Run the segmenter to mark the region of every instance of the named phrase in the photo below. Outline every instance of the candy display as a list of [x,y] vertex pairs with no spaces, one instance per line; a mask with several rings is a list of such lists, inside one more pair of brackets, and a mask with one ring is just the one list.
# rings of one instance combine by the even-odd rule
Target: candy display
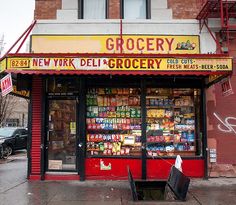
[[182,89],[148,88],[147,91],[146,103],[147,107],[147,134],[146,138],[147,144],[146,148],[147,152],[147,156],[155,157],[160,156],[173,156],[178,154],[182,155],[184,153],[190,154],[190,152],[194,154],[195,148],[195,120],[194,99],[194,89]]
[[134,156],[141,155],[141,118],[140,95],[140,89],[134,88],[94,88],[88,90],[86,97],[87,111],[86,126],[87,124],[87,154],[90,156],[120,156],[118,155],[127,156]]
[[[142,150],[141,135],[142,137],[141,100],[141,92],[139,88],[93,88],[87,90],[86,100],[87,108],[86,112],[87,148],[87,156],[141,156]],[[195,154],[196,147],[195,120],[196,110],[194,106],[196,99],[195,93],[197,93],[196,89],[184,88],[147,88],[146,93],[146,146],[147,156],[151,157],[184,155],[191,156]]]

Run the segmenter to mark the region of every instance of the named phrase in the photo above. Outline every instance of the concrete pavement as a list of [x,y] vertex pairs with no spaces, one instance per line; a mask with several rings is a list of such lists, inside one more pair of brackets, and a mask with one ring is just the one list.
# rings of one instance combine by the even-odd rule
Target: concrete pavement
[[145,201],[133,202],[132,200],[131,193],[128,181],[87,181],[83,182],[77,181],[30,181],[26,180],[26,158],[19,158],[6,163],[0,164],[0,205],[76,205],[80,204],[83,205],[90,205],[94,204],[101,205],[120,205],[149,204],[147,205],[155,204],[168,205],[166,204],[177,205],[185,204],[196,205],[202,204],[207,205],[236,205],[236,178],[218,178],[206,180],[196,179],[191,179],[189,190],[186,202],[177,202]]

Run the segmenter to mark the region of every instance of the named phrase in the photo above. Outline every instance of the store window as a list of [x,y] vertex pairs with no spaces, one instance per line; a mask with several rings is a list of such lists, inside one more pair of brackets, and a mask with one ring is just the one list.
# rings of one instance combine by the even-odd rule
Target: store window
[[87,94],[86,98],[87,110],[87,116],[86,120],[87,128],[87,156],[123,156],[121,157],[130,156],[141,156],[141,111],[140,96],[141,90],[138,88],[89,88]]
[[122,0],[122,15],[124,19],[145,19],[150,18],[150,8],[149,10],[150,5],[149,0]]
[[182,156],[194,156],[201,155],[202,145],[200,133],[200,115],[201,111],[200,98],[200,89],[184,88],[148,88],[147,91],[146,102],[147,112],[147,116],[146,120],[147,124],[146,133],[146,139],[147,143],[146,148],[148,157],[173,156],[179,155]]
[[106,19],[107,13],[107,0],[80,0],[80,5],[81,15],[80,13],[81,18],[86,19]]
[[47,81],[47,90],[49,97],[50,95],[55,96],[73,95],[77,93],[78,93],[78,80],[74,79],[76,78],[62,77],[49,77]]
[[[202,134],[201,118],[202,114],[201,105],[201,90],[196,88],[162,88],[148,87],[145,91],[138,88],[111,88],[89,88],[87,91],[86,100],[87,112],[86,117],[87,133],[86,137],[87,143],[87,157],[93,157],[100,156],[141,157],[141,152],[142,142],[146,141],[146,147],[147,157],[170,157],[178,155],[186,157],[202,156]],[[141,116],[143,110],[146,110],[146,136],[141,131],[142,120]],[[145,92],[146,107],[141,107],[141,92]]]

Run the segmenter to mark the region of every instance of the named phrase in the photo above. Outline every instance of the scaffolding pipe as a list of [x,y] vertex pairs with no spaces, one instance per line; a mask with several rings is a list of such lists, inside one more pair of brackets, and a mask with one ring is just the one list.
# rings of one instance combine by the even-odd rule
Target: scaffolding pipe
[[123,51],[123,23],[121,18],[120,21],[120,42],[121,40],[120,45],[120,52],[122,55]]
[[208,26],[205,20],[204,19],[204,23],[208,31],[214,40],[217,45],[218,46],[216,47],[220,49],[220,53],[223,53],[222,48],[219,42],[213,34],[212,32]]

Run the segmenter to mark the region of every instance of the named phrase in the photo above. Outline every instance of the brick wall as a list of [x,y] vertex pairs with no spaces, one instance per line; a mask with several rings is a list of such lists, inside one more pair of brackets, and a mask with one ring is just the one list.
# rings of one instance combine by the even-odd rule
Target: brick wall
[[200,10],[202,5],[202,1],[200,0],[168,0],[168,8],[171,8],[173,13],[173,18],[176,19],[195,19]]
[[[214,85],[207,90],[207,109],[208,143],[208,147],[216,149],[217,155],[217,163],[213,163],[212,167],[210,168],[211,172],[211,176],[215,177],[219,176],[236,177],[236,148],[236,109],[235,105],[236,99],[236,70],[234,70],[230,78],[231,85],[234,93],[228,96],[223,96],[220,82]],[[230,33],[229,56],[236,56],[236,34]],[[222,123],[227,123],[227,119],[230,127],[230,129]],[[236,68],[236,63],[234,63],[232,68]],[[221,120],[221,121],[213,114],[215,113]],[[216,37],[219,38],[219,35]]]
[[36,20],[39,19],[56,19],[56,13],[57,9],[61,9],[61,0],[35,0],[35,10],[34,17]]
[[119,19],[120,17],[120,1],[118,0],[109,0],[109,3],[108,16],[109,19]]
[[[168,0],[168,8],[171,8],[173,11],[173,18],[176,19],[195,19],[200,10],[200,9],[202,5],[202,1],[198,0]],[[35,0],[35,19],[56,19],[56,13],[57,9],[61,9],[61,0]],[[120,1],[118,0],[109,0],[108,17],[110,19],[119,19],[120,17]]]

